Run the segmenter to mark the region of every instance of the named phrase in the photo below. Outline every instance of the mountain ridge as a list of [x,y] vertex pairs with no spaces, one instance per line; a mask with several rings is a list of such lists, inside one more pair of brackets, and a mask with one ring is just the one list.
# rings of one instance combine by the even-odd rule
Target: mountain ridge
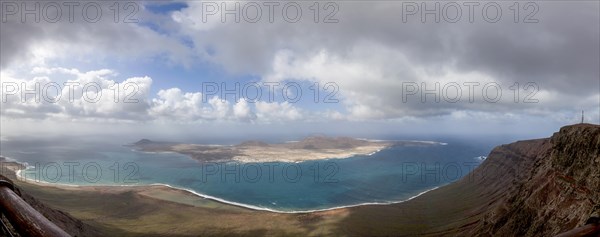
[[364,206],[351,209],[353,213],[340,224],[342,233],[353,235],[385,236],[394,235],[457,236],[553,236],[586,224],[586,220],[600,212],[600,174],[600,125],[578,124],[564,127],[548,138],[519,141],[495,147],[484,162],[461,180],[428,192],[412,200],[402,203],[385,206]]

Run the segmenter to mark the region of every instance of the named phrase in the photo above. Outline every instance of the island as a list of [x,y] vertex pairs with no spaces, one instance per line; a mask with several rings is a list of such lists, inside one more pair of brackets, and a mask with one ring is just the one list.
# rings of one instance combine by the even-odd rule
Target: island
[[282,143],[274,143],[270,144],[265,142],[254,140],[246,141],[236,145],[218,145],[190,144],[166,142],[160,142],[144,139],[129,145],[127,145],[138,151],[147,152],[174,152],[187,155],[196,160],[203,162],[210,162],[233,161],[249,163],[250,162],[299,162],[312,160],[335,159],[349,158],[358,155],[370,155],[387,148],[394,146],[420,146],[443,145],[444,143],[433,142],[429,141],[390,141],[359,139],[348,137],[309,136],[299,141],[294,141]]

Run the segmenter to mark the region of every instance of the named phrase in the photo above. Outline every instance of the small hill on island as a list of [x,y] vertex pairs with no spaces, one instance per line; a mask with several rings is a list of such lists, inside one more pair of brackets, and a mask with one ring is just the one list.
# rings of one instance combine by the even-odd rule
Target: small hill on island
[[152,141],[148,139],[142,139],[132,144],[133,145],[138,146],[147,145],[155,143],[155,142]]
[[347,137],[337,137],[315,136],[311,136],[313,137],[308,137],[298,142],[294,142],[283,144],[287,147],[293,149],[343,149],[354,148],[360,146],[364,146],[369,144],[369,142],[365,140],[361,140],[353,138]]
[[269,144],[265,142],[255,140],[251,140],[245,141],[235,146],[238,147],[282,147],[290,149],[307,149],[311,150],[326,149],[349,149],[369,145],[369,141],[357,139],[349,137],[338,137],[316,136],[311,136],[305,138],[300,141],[297,141],[280,144]]
[[245,141],[235,146],[242,147],[265,147],[270,146],[269,144],[261,141],[253,140],[247,140],[249,141]]

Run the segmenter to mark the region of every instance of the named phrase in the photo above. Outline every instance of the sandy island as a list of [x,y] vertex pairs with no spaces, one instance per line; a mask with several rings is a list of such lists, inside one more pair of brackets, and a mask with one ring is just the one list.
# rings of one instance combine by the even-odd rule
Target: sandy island
[[312,160],[333,159],[338,159],[347,158],[358,155],[370,155],[392,146],[426,146],[437,145],[438,143],[426,141],[374,141],[342,137],[330,138],[332,137],[309,137],[299,141],[283,143],[270,144],[259,141],[248,141],[235,145],[228,146],[222,145],[185,144],[162,142],[157,142],[143,139],[129,146],[137,150],[147,152],[174,152],[187,155],[198,161],[226,161],[249,162],[299,162]]

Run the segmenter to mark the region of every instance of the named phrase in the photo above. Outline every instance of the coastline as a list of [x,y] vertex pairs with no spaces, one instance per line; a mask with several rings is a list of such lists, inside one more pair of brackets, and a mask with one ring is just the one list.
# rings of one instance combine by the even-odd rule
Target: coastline
[[386,149],[397,146],[445,146],[449,143],[434,141],[408,140],[377,140],[361,139],[343,140],[344,138],[318,138],[310,138],[300,141],[289,141],[282,143],[268,144],[255,141],[250,141],[236,145],[216,145],[154,142],[149,140],[143,139],[133,144],[127,145],[132,151],[152,154],[165,153],[174,153],[184,155],[200,162],[224,162],[231,161],[243,163],[275,162],[290,163],[297,163],[307,161],[339,159],[344,159],[359,156],[369,156]]
[[267,149],[261,148],[241,148],[242,154],[243,155],[235,156],[231,160],[243,163],[272,162],[278,162],[295,163],[307,161],[340,159],[344,159],[362,155],[369,156],[392,146],[388,144],[379,144],[377,145],[371,145],[352,148],[348,150],[340,149],[326,149],[320,150],[298,149],[274,148]]
[[383,202],[369,202],[318,209],[291,211],[286,211],[257,206],[231,201],[221,198],[197,192],[190,189],[162,183],[142,184],[118,185],[84,185],[57,183],[53,183],[28,179],[20,174],[26,169],[24,163],[12,158],[5,159],[2,163],[15,164],[7,166],[8,170],[12,171],[18,181],[23,182],[37,186],[58,188],[65,190],[73,190],[94,191],[108,193],[118,191],[137,191],[156,188],[157,189],[167,190],[168,194],[174,196],[180,200],[167,199],[154,196],[150,196],[156,198],[170,202],[179,203],[184,203],[180,201],[186,199],[190,196],[197,198],[205,199],[231,206],[245,209],[253,211],[263,211],[281,214],[305,214],[332,211],[362,206],[374,206],[391,205],[406,202],[418,197],[426,193],[440,188],[441,186],[434,187],[420,192],[404,200],[389,201]]

